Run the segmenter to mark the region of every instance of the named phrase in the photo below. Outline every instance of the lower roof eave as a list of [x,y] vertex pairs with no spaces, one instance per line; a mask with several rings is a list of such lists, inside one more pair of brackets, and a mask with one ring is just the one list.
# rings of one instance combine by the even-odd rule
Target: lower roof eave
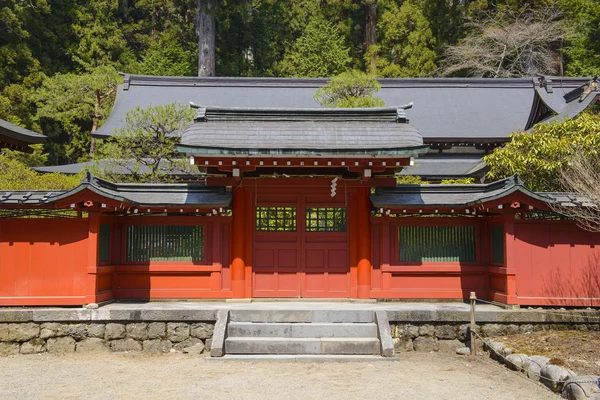
[[338,158],[400,158],[417,157],[426,154],[429,148],[429,145],[424,145],[406,148],[371,149],[357,150],[347,150],[343,149],[337,150],[321,149],[317,150],[297,149],[230,149],[201,147],[182,145],[178,145],[177,150],[191,156],[214,157],[223,157],[268,158],[297,158],[308,157],[313,158],[317,157]]

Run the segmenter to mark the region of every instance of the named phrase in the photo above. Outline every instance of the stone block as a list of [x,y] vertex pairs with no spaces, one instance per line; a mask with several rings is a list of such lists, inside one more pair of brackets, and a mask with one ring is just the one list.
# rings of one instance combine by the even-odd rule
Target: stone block
[[226,332],[226,328],[229,322],[229,310],[219,310],[217,314],[217,320],[215,326],[211,343],[211,357],[222,357],[224,354],[224,349]]
[[452,325],[439,325],[441,326],[437,326],[435,330],[437,338],[443,340],[452,340],[457,339],[458,335],[457,334],[457,330],[456,326]]
[[106,351],[109,349],[106,343],[103,339],[95,337],[89,337],[76,344],[76,352],[99,352]]
[[169,353],[172,348],[172,343],[168,340],[154,339],[150,339],[152,340],[147,340],[143,341],[143,352],[151,354],[156,354]]
[[530,357],[526,354],[511,354],[507,356],[506,357],[505,364],[510,368],[516,371],[524,371],[524,367],[529,358]]
[[200,343],[204,345],[201,339],[189,337],[189,338],[181,342],[175,343],[172,348],[178,351],[183,351],[183,349],[190,347],[192,347]]
[[11,342],[0,342],[0,356],[5,356],[18,355],[19,353],[19,347],[20,349],[19,343]]
[[149,339],[148,330],[148,323],[133,323],[131,324],[127,324],[126,329],[128,337],[137,340],[141,341]]
[[195,323],[191,325],[190,334],[193,337],[201,339],[205,339],[212,338],[214,328],[214,324],[204,323]]
[[46,351],[46,342],[42,339],[38,338],[34,338],[29,341],[22,343],[20,349],[20,354],[33,354],[42,353]]
[[210,338],[205,340],[205,351],[209,353],[210,353],[211,349],[212,341],[214,339]]
[[583,376],[577,376],[570,379],[565,383],[562,395],[565,398],[569,400],[600,400],[600,376],[590,375]]
[[0,322],[8,322],[12,323],[21,322],[28,322],[33,321],[33,310],[0,310]]
[[394,347],[392,339],[391,328],[388,319],[386,311],[375,311],[375,317],[378,333],[379,331],[380,349],[380,354],[384,357],[394,357]]
[[525,361],[523,365],[524,371],[528,378],[535,380],[539,380],[540,376],[541,368],[542,368],[549,363],[550,358],[543,356],[529,356]]
[[519,325],[511,324],[507,325],[506,324],[504,331],[504,335],[515,335],[520,333],[520,329]]
[[548,364],[541,368],[540,375],[540,381],[546,386],[553,391],[558,393],[562,392],[565,382],[569,380],[575,376],[575,373],[573,371],[566,368],[554,365]]
[[101,339],[105,337],[105,333],[106,325],[104,324],[96,323],[92,323],[87,326],[88,337],[95,338],[101,338]]
[[426,336],[433,337],[435,336],[436,328],[432,325],[427,324],[419,327],[419,336]]
[[167,323],[167,339],[174,343],[178,343],[183,341],[188,338],[189,338],[190,334],[190,328],[189,324],[185,323]]
[[489,337],[500,336],[504,335],[506,330],[504,325],[498,324],[486,324],[481,327],[481,332],[483,336]]
[[105,329],[105,334],[104,338],[107,340],[111,340],[120,339],[124,338],[126,336],[126,332],[125,325],[116,323],[107,323]]
[[136,340],[129,338],[124,339],[119,339],[113,340],[109,342],[110,349],[114,352],[135,351],[142,351],[142,344]]
[[203,310],[142,310],[140,320],[147,321],[152,321],[156,322],[161,321],[215,321],[217,310],[212,310],[207,309]]
[[413,345],[413,339],[407,338],[395,338],[393,339],[394,349],[396,353],[408,352],[412,352],[414,350]]
[[195,344],[195,345],[188,347],[182,349],[182,352],[186,354],[197,355],[199,355],[203,353],[205,348],[205,346],[200,340],[200,342]]
[[71,336],[72,337],[77,341],[83,340],[87,335],[87,326],[84,324],[70,324],[65,326],[65,331],[67,336]]
[[48,353],[55,354],[60,354],[71,353],[75,351],[75,343],[76,343],[74,339],[68,336],[63,336],[65,337],[49,338],[47,341],[47,349]]
[[375,338],[321,338],[321,354],[337,354],[356,355],[360,354],[367,355],[378,355],[382,354],[380,341]]
[[458,329],[458,339],[464,342],[470,340],[470,325],[468,324],[462,324]]
[[463,343],[456,339],[452,339],[454,340],[438,340],[438,344],[439,352],[442,353],[451,354],[455,354],[457,349],[465,347],[464,343]]
[[8,324],[0,324],[0,342],[7,341],[8,341],[9,330],[8,329]]
[[45,340],[51,338],[56,337],[67,336],[65,326],[59,323],[42,323],[40,327],[41,327],[40,334],[40,338]]
[[522,333],[530,333],[534,332],[534,325],[530,324],[524,324],[519,327],[519,332]]
[[38,322],[68,322],[87,321],[91,320],[91,310],[81,309],[42,309],[38,310],[33,310],[33,321]]
[[153,322],[148,324],[148,339],[161,339],[165,338],[166,334],[166,323],[162,322]]
[[437,352],[439,349],[438,340],[433,337],[420,336],[413,340],[413,344],[415,351],[420,352]]
[[21,342],[28,341],[36,337],[39,337],[40,332],[40,328],[38,324],[34,323],[12,323],[8,325],[8,341]]

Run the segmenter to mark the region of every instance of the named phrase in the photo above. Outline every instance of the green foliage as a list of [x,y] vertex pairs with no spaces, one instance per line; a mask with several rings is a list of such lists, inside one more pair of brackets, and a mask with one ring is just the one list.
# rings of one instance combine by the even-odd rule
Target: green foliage
[[345,46],[344,39],[338,28],[331,23],[323,19],[313,17],[307,26],[303,35],[297,39],[293,46],[291,51],[287,53],[285,57],[279,66],[279,68],[283,75],[299,77],[327,77],[338,74],[345,71],[350,61],[349,52],[349,48]]
[[163,76],[194,76],[197,72],[197,54],[192,51],[184,49],[174,38],[166,38],[162,41],[153,42],[148,49],[141,63],[140,63],[138,72],[141,74]]
[[600,115],[587,112],[576,118],[560,123],[547,123],[537,125],[531,133],[512,133],[510,142],[502,148],[498,148],[491,154],[484,157],[484,161],[491,167],[487,177],[494,180],[505,178],[519,172],[522,179],[529,188],[536,191],[561,191],[559,175],[560,170],[568,166],[568,160],[574,151],[593,156],[598,156],[600,147]]
[[11,150],[6,148],[0,150],[0,155],[9,158],[7,159],[15,160],[29,167],[41,166],[45,165],[48,159],[48,154],[43,152],[43,144],[34,144],[29,146],[29,147],[33,149],[32,153],[26,153],[15,150]]
[[402,175],[396,177],[396,183],[399,185],[414,185],[429,184],[429,182],[424,180],[419,176]]
[[18,155],[14,152],[7,153],[3,151],[0,155],[0,188],[3,190],[57,190],[70,189],[77,186],[81,180],[81,176],[77,175],[67,175],[58,173],[46,174],[42,174],[35,171],[21,161],[24,156]]
[[441,180],[441,184],[475,184],[476,182],[475,178],[469,177],[465,178],[449,179],[447,179]]
[[378,35],[378,44],[371,47],[366,55],[367,59],[375,58],[375,65],[376,71],[370,71],[378,76],[387,77],[419,77],[431,75],[436,68],[436,56],[435,47],[436,43],[430,25],[430,21],[426,19],[421,8],[416,0],[406,0],[399,5],[396,1],[381,1],[379,8],[381,12],[377,25]]
[[573,76],[596,76],[600,71],[600,6],[596,0],[565,0],[561,2],[562,7],[570,21],[571,29],[571,35],[567,38],[564,50],[566,64],[565,69],[565,74]]
[[380,85],[375,79],[368,75],[357,70],[353,70],[341,74],[331,79],[326,86],[319,88],[314,95],[315,100],[323,107],[354,108],[382,107],[386,105],[383,100],[373,96],[380,89]]
[[[194,117],[194,111],[189,107],[175,103],[168,105],[155,107],[151,106],[146,109],[137,108],[127,113],[124,126],[116,131],[112,137],[98,143],[97,151],[94,155],[95,165],[91,172],[101,177],[114,181],[120,181],[129,180],[135,182],[164,182],[172,180],[168,173],[178,171],[185,171],[189,173],[199,172],[191,167],[187,160],[182,160],[176,146],[180,141],[181,134],[186,127]],[[122,170],[127,170],[132,174],[128,175],[121,174]],[[101,163],[106,160],[111,161]]]
[[[116,70],[108,66],[102,66],[81,74],[58,74],[50,78],[46,77],[43,81],[41,87],[33,92],[30,96],[37,105],[37,119],[46,126],[54,125],[55,129],[43,130],[50,137],[49,146],[60,145],[63,153],[58,155],[59,160],[78,161],[88,160],[91,143],[91,135],[109,115],[116,92],[116,88],[121,79]],[[56,149],[54,153],[60,151]]]

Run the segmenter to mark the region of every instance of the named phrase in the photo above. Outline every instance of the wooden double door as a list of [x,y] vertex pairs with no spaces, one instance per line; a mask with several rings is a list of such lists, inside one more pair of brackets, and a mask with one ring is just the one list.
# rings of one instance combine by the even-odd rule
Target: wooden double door
[[254,200],[253,253],[253,297],[299,297],[322,298],[350,298],[350,280],[348,219],[347,206],[344,201],[333,201],[329,195],[314,195],[298,193],[282,195],[257,195]]

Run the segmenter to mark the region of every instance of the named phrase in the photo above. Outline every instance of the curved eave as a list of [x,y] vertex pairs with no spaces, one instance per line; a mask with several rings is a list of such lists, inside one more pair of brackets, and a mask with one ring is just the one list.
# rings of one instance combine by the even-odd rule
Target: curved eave
[[44,143],[47,138],[46,136],[15,125],[4,120],[0,119],[0,139],[1,141],[3,136],[7,138],[15,141],[22,142],[24,145]]
[[408,157],[427,153],[429,146],[426,145],[411,147],[376,149],[287,149],[283,148],[277,149],[254,149],[242,148],[238,149],[230,148],[224,148],[206,147],[183,145],[178,145],[177,150],[188,155],[217,155],[252,156],[260,156],[264,155],[275,156],[279,155],[284,156],[299,156],[322,157],[333,156],[337,157],[352,156],[368,157],[372,156],[379,157],[385,156],[396,157]]

